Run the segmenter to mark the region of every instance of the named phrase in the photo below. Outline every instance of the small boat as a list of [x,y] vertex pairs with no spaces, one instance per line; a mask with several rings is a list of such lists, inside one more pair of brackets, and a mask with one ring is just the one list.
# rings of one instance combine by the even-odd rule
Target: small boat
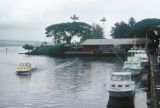
[[131,78],[131,73],[129,72],[116,72],[112,73],[111,77],[111,81],[110,85],[108,89],[108,91],[110,95],[110,96],[117,97],[126,97],[133,96],[135,93],[135,81],[132,81]]
[[17,74],[31,74],[32,68],[31,67],[31,63],[20,63],[19,66],[18,65],[16,72],[17,70]]

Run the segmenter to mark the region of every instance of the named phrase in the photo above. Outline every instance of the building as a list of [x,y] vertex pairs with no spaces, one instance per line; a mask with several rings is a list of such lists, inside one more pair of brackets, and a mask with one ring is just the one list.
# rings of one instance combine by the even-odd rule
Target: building
[[81,42],[82,50],[85,52],[94,52],[103,53],[112,52],[114,51],[118,53],[123,53],[124,51],[125,50],[126,50],[134,46],[139,47],[147,47],[149,43],[150,45],[152,41],[150,39],[142,38],[120,38],[118,39],[89,39],[85,40],[82,44]]

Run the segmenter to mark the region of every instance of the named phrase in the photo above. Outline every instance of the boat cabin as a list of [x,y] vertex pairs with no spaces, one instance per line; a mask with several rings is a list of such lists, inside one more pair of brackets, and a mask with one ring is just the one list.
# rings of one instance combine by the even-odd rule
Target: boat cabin
[[112,81],[131,81],[131,73],[129,72],[115,72],[117,73],[112,73],[111,80]]

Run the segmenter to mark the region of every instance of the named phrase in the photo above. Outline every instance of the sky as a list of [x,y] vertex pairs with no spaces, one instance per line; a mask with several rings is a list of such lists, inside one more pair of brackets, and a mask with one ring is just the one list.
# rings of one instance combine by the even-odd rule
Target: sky
[[[91,24],[95,23],[99,24],[105,28],[105,37],[110,39],[110,35],[111,27],[113,27],[116,22],[120,22],[123,21],[128,22],[129,18],[132,17],[136,19],[136,21],[139,21],[143,19],[150,18],[160,18],[159,9],[160,11],[160,0],[0,0],[0,41],[1,39],[8,40],[20,40],[49,41],[53,40],[51,38],[47,38],[45,34],[45,28],[50,25],[59,23],[64,22],[71,22],[71,21],[70,17],[74,14],[78,16],[79,20],[77,21],[85,22],[89,24]],[[104,17],[106,18],[106,24],[105,22],[104,26],[100,20]]]

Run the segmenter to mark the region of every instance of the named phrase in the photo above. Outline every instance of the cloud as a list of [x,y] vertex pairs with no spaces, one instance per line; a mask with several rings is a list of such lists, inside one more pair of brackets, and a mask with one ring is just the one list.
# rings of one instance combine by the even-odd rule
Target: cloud
[[[105,29],[106,35],[109,35],[111,28],[114,24],[114,23],[122,21],[122,20],[127,22],[130,17],[134,17],[138,21],[142,19],[152,17],[159,18],[160,16],[157,11],[158,10],[159,10],[160,1],[158,0],[104,0],[0,0],[0,35],[1,33],[0,39],[3,38],[7,38],[11,37],[17,39],[19,39],[19,37],[26,39],[30,39],[34,40],[40,39],[38,40],[47,39],[45,36],[45,31],[44,29],[48,26],[52,24],[71,21],[69,18],[74,14],[75,14],[79,17],[79,21],[83,21],[90,24],[94,23],[103,24],[99,21],[102,17],[106,17],[106,22]],[[2,37],[4,33],[5,37]],[[33,37],[34,38],[29,38],[29,37]]]

